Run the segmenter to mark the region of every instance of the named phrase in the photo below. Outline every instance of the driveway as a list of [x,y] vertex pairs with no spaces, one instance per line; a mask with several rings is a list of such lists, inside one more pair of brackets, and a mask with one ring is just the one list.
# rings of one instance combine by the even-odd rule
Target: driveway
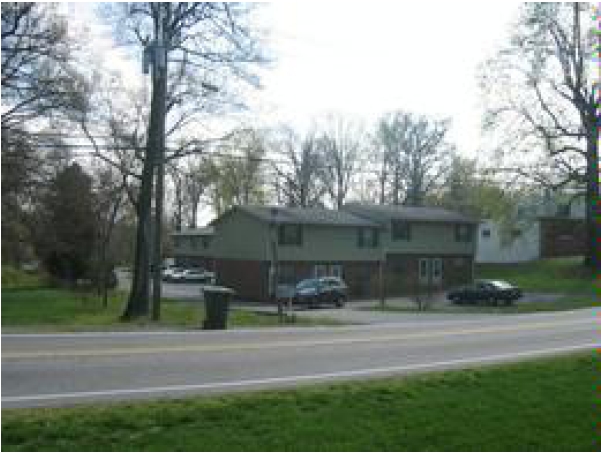
[[[463,309],[456,312],[445,312],[427,311],[417,312],[415,299],[411,297],[392,297],[385,300],[385,306],[416,311],[377,311],[380,304],[379,300],[348,301],[344,308],[335,308],[328,306],[312,309],[308,309],[301,307],[294,307],[293,312],[298,316],[308,318],[327,318],[351,324],[419,323],[436,321],[463,320],[475,320],[497,318],[499,314],[489,313],[466,313]],[[552,302],[565,296],[556,294],[526,293],[519,303],[523,304],[535,302]],[[253,311],[273,314],[277,313],[277,307],[266,304],[259,305],[253,304],[237,304],[236,309]],[[446,299],[446,294],[442,292],[432,295],[430,302],[430,307],[448,309],[452,310],[455,306]]]
[[[162,282],[161,288],[163,297],[168,298],[184,300],[201,300],[202,298],[201,291],[202,285],[198,283],[178,283]],[[118,282],[118,288],[123,291],[129,291],[131,283],[131,273],[122,269],[116,270]]]

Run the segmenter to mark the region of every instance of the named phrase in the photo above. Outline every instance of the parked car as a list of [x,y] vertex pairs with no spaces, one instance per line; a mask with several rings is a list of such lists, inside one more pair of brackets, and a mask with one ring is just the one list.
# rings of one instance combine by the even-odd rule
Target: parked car
[[337,277],[322,277],[303,280],[296,285],[292,296],[293,303],[310,307],[325,303],[329,303],[333,304],[337,307],[343,307],[347,299],[348,291],[347,286],[343,280]]
[[211,272],[201,269],[194,268],[192,269],[185,269],[182,273],[178,275],[179,279],[178,281],[187,282],[191,282],[209,284],[215,284],[215,273]]
[[181,275],[181,274],[184,270],[183,268],[176,266],[168,266],[162,270],[162,279],[166,281],[175,281],[179,279]]
[[472,285],[465,286],[447,293],[447,299],[452,302],[458,304],[475,304],[479,302],[489,303],[496,305],[501,302],[507,305],[513,304],[516,300],[520,298],[523,294],[521,289],[505,281],[499,280],[478,280]]

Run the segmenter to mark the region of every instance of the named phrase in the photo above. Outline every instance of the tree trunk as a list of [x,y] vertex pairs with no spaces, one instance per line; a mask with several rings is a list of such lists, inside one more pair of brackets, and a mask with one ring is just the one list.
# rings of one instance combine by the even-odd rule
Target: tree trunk
[[598,270],[601,269],[601,201],[599,195],[599,182],[598,178],[599,172],[599,166],[598,145],[596,137],[589,137],[587,148],[587,179],[586,202],[586,240],[585,265],[590,268]]
[[154,241],[153,268],[152,321],[160,321],[162,289],[161,275],[162,253],[162,224],[164,197],[164,157],[165,135],[165,105],[167,93],[167,88],[166,71],[160,69],[154,85],[157,96],[157,102],[155,106],[158,110],[157,114],[158,134],[157,145],[155,149],[154,159],[157,170],[156,193]]
[[160,127],[159,108],[156,107],[160,101],[160,93],[153,87],[147,144],[146,148],[139,196],[136,209],[138,220],[136,239],[134,264],[132,284],[126,308],[121,318],[126,321],[141,317],[147,316],[149,312],[151,246],[152,198],[153,187],[154,159],[159,141]]
[[150,139],[146,151],[146,156],[144,162],[140,193],[138,199],[137,213],[138,221],[136,236],[135,253],[132,284],[127,304],[124,312],[122,315],[122,320],[131,320],[140,317],[147,316],[149,309],[149,276],[151,233],[151,205],[153,168],[152,161],[149,157],[152,147]]

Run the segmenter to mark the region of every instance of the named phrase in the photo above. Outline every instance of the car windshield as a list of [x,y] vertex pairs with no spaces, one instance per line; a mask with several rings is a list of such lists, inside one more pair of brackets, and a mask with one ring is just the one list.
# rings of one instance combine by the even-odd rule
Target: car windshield
[[301,281],[297,284],[296,288],[300,290],[301,289],[311,288],[317,286],[318,284],[318,280],[316,279],[309,279]]
[[501,281],[497,280],[498,281],[491,281],[490,283],[496,287],[502,289],[507,289],[512,288],[512,285],[509,283],[505,281]]

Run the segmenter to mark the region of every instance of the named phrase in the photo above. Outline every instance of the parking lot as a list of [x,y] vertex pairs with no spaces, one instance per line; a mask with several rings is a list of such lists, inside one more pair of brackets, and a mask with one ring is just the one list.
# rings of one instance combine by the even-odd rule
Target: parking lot
[[[202,295],[201,290],[203,285],[199,283],[177,283],[162,281],[162,293],[163,297],[177,299],[196,300],[202,300]],[[118,288],[123,291],[127,291],[130,289],[131,281],[131,274],[129,271],[122,269],[117,269]]]

